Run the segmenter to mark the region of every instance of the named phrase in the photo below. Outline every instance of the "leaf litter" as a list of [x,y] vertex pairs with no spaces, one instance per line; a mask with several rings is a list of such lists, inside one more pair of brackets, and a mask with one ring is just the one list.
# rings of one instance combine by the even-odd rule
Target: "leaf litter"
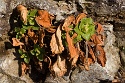
[[[65,22],[60,23],[59,26],[58,26],[51,22],[55,19],[55,16],[48,13],[48,11],[44,10],[38,10],[34,12],[33,10],[27,10],[27,8],[22,5],[17,5],[17,10],[20,14],[20,19],[24,24],[21,25],[26,26],[27,27],[23,27],[24,31],[25,31],[22,35],[24,36],[17,38],[12,38],[13,44],[13,46],[20,46],[20,50],[24,50],[19,52],[24,60],[22,63],[22,75],[24,75],[24,74],[28,68],[27,64],[28,65],[30,65],[31,60],[38,65],[39,65],[40,68],[36,68],[43,70],[44,66],[43,63],[48,63],[48,68],[50,69],[51,73],[55,75],[56,76],[64,76],[68,69],[67,62],[69,62],[71,66],[71,68],[80,65],[80,68],[83,69],[89,70],[89,66],[95,62],[97,61],[102,67],[104,67],[106,63],[106,58],[105,53],[103,48],[104,44],[104,30],[100,23],[94,23],[92,19],[87,17],[86,13],[82,13],[75,17],[76,16],[71,15],[67,17],[64,21]],[[31,17],[28,15],[28,11],[35,16]],[[20,32],[16,32],[18,37],[18,35],[20,36]],[[56,59],[54,59],[50,58],[52,57]],[[26,62],[24,61],[28,61],[28,63]],[[28,19],[31,18],[33,19]],[[32,26],[33,28],[30,27]]]
[[66,60],[60,55],[57,56],[57,61],[52,65],[51,70],[52,71],[54,71],[55,75],[61,77],[59,76],[63,76],[67,71],[66,66]]
[[51,50],[53,54],[61,54],[62,52],[63,50],[64,52],[64,49],[61,38],[61,32],[60,25],[57,29],[56,33],[53,34],[51,39],[50,44]]
[[27,24],[27,16],[28,12],[27,8],[22,5],[18,5],[17,8],[17,10],[20,14],[20,19],[22,20],[24,24]]

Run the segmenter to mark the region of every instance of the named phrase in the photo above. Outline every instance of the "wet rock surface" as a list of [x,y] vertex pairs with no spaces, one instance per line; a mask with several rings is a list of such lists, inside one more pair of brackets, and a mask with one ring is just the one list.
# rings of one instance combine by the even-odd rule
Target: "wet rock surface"
[[[119,49],[115,46],[121,46],[125,47],[124,41],[125,29],[125,4],[125,0],[98,0],[100,1],[94,0],[59,0],[24,0],[0,0],[1,1],[0,6],[0,82],[3,83],[33,83],[33,80],[27,75],[26,75],[19,77],[19,58],[18,54],[15,54],[15,50],[11,45],[9,39],[7,35],[8,31],[11,29],[10,24],[10,14],[11,16],[13,10],[18,4],[22,4],[29,8],[36,8],[45,9],[56,16],[56,20],[60,21],[65,19],[64,18],[68,15],[73,14],[78,14],[78,13],[83,11],[93,18],[94,20],[103,24],[104,24],[105,32],[106,36],[105,43],[105,49],[107,60],[106,65],[105,67],[101,67],[100,65],[96,63],[90,66],[90,71],[86,71],[84,70],[82,71],[77,68],[76,69],[71,71],[68,76],[65,76],[61,78],[58,77],[54,78],[48,75],[45,81],[45,83],[83,83],[83,82],[88,83],[97,83],[101,81],[99,80],[110,80],[114,79],[114,77],[118,70],[120,65],[120,60]],[[122,54],[123,58],[125,55],[123,54]]]

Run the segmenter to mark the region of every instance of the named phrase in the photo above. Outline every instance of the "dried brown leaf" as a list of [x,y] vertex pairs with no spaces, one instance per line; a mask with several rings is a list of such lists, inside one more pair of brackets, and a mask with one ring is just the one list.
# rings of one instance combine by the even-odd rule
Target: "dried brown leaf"
[[99,63],[104,67],[106,62],[106,58],[104,50],[101,46],[97,45],[96,48],[97,59],[98,63]]
[[96,44],[93,42],[88,41],[88,43],[87,41],[88,45],[92,46],[93,48]]
[[95,54],[94,53],[90,45],[88,45],[89,51],[89,53],[94,61],[96,60]]
[[[86,58],[86,56],[85,53],[80,48],[78,50],[79,51],[80,60],[82,62],[82,65],[84,65],[84,67],[86,70],[89,70],[89,67],[93,63],[93,59],[95,59],[95,57],[93,53],[92,49],[88,52],[92,54],[91,56],[92,56],[92,58]],[[80,67],[83,69],[83,66]],[[92,58],[94,58],[92,59]],[[88,45],[89,46],[89,45]],[[90,49],[90,48],[89,48]]]
[[35,34],[33,30],[32,29],[28,29],[28,33],[27,33],[29,37],[33,37]]
[[56,29],[50,28],[46,28],[47,31],[51,33],[53,33],[57,30]]
[[101,44],[99,44],[104,46],[104,42],[105,36],[100,34],[98,34],[97,38],[98,36],[98,38],[101,42]]
[[53,34],[51,40],[50,44],[51,50],[53,54],[58,54],[62,53],[62,52],[64,49],[61,38],[61,34],[60,25],[57,29],[56,33]]
[[25,38],[25,42],[27,46],[28,44],[28,36],[26,34]]
[[[85,53],[84,52],[80,50],[79,53],[81,63],[82,61],[82,66],[81,64],[80,68],[83,69],[85,68],[87,70],[89,70],[89,67],[93,62],[92,58],[87,58],[85,57]],[[84,68],[83,67],[84,65]]]
[[57,60],[52,67],[52,69],[50,70],[54,71],[55,75],[59,76],[63,76],[67,71],[66,66],[66,62],[64,58],[62,56],[58,55],[57,58]]
[[38,10],[38,15],[35,20],[36,20],[36,21],[38,24],[43,26],[44,27],[50,27],[51,25],[51,17],[49,13],[45,10]]
[[80,60],[84,65],[85,53],[84,52],[80,50],[79,53]]
[[45,35],[45,33],[43,29],[41,28],[40,27],[39,34],[39,43],[42,48],[44,44],[43,39]]
[[62,29],[66,31],[69,31],[73,29],[70,28],[65,28],[68,27],[72,24],[70,23],[73,23],[75,21],[75,17],[71,15],[72,16],[69,16],[65,19]]
[[22,62],[21,65],[22,70],[22,74],[23,76],[26,72],[28,68],[29,69],[28,65],[26,63]]
[[73,39],[77,37],[77,33],[74,33],[71,38]]
[[52,62],[49,56],[45,56],[47,57],[44,59],[44,62],[49,63],[48,69],[49,68],[51,68]]
[[17,8],[17,10],[20,14],[20,18],[23,22],[25,25],[27,22],[27,16],[28,12],[27,8],[22,5],[19,5],[15,8]]
[[35,34],[31,39],[32,39],[34,43],[35,45],[38,41],[38,35]]
[[103,27],[102,26],[100,23],[97,23],[97,30],[96,30],[98,34],[99,34],[103,35],[104,31]]
[[122,83],[122,79],[121,81],[118,77],[117,79],[113,79],[111,83]]
[[74,45],[73,43],[73,39],[70,37],[69,32],[69,31],[72,29],[68,27],[72,24],[71,23],[75,20],[75,17],[73,16],[69,16],[69,17],[65,19],[63,26],[63,30],[67,31],[66,32],[66,40],[68,44],[68,47],[70,55],[70,60],[73,62],[71,64],[74,66],[76,66],[76,62],[77,62],[79,56],[77,50]]
[[70,60],[73,62],[71,64],[74,66],[76,66],[76,62],[77,62],[79,56],[77,50],[74,45],[73,43],[73,39],[70,37],[69,32],[69,31],[73,29],[69,28],[69,27],[71,24],[72,23],[75,21],[75,17],[71,15],[72,16],[67,17],[64,22],[63,26],[63,30],[67,31],[66,32],[66,40],[68,44],[68,47],[70,55]]
[[38,41],[38,35],[36,35],[32,29],[28,29],[28,36],[31,38],[35,45]]
[[[87,60],[85,57],[84,61],[84,65],[86,70],[89,70],[89,66],[93,63],[93,60],[91,58],[87,58]],[[86,63],[86,61],[87,61],[87,62]]]
[[73,41],[70,36],[68,32],[66,32],[66,39],[68,44],[69,54],[70,52],[70,57],[71,59],[69,60],[72,60],[72,65],[75,66],[79,56],[77,50],[74,45],[73,42]]
[[94,34],[91,36],[91,40],[92,40],[94,44],[101,45],[105,44],[103,42],[103,40],[102,42],[96,34]]
[[98,38],[102,43],[102,45],[104,45],[104,41],[105,37],[104,34],[104,30],[101,24],[99,23],[94,23],[97,25],[97,29],[96,30]]
[[80,59],[80,61],[84,64],[85,53],[80,49],[80,46],[78,42],[77,42],[76,46],[77,44],[77,48],[76,48],[78,52]]
[[42,73],[44,73],[43,65],[45,65],[40,61],[38,61],[38,66],[39,64],[38,70],[43,70]]
[[76,23],[74,24],[78,24],[81,19],[86,17],[86,14],[84,13],[79,14],[76,18]]
[[20,40],[16,38],[12,38],[13,44],[13,46],[20,46],[25,44],[21,42],[20,41]]

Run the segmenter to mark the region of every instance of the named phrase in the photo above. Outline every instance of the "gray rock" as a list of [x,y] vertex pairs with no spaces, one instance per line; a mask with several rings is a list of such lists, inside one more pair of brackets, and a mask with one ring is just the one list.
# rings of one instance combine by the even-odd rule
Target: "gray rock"
[[[5,55],[2,57],[6,56],[6,57],[2,62],[1,60],[0,67],[7,75],[11,77],[16,77],[14,78],[19,79],[27,83],[32,83],[31,77],[30,79],[29,76],[26,75],[19,77],[19,65],[17,60],[14,59],[16,58],[13,53],[15,53],[15,49],[11,49],[7,51],[9,52],[8,55]],[[16,82],[18,81],[16,80],[12,80]],[[5,82],[8,83],[10,82]],[[5,74],[5,76],[6,76],[6,75]],[[5,80],[5,79],[4,78],[4,80]]]
[[[63,0],[58,1],[54,0],[0,0],[1,4],[0,2],[0,82],[3,83],[34,83],[28,75],[26,75],[19,77],[18,72],[19,72],[18,69],[19,68],[18,61],[14,59],[19,55],[14,55],[15,51],[15,49],[9,49],[7,50],[5,46],[5,42],[9,42],[8,37],[2,37],[9,31],[10,27],[9,22],[10,16],[13,10],[18,4],[22,4],[26,6],[27,7],[33,7],[47,10],[52,14],[56,15],[56,20],[61,21],[59,20],[63,20],[67,15],[80,11],[77,11],[78,7],[77,6],[74,2],[69,1],[69,3],[67,3]],[[106,65],[105,67],[101,67],[98,63],[92,64],[90,67],[90,71],[86,71],[84,70],[80,72],[78,68],[71,72],[69,76],[65,76],[61,78],[54,78],[50,76],[48,76],[45,82],[48,83],[71,83],[69,82],[76,83],[84,83],[82,82],[89,83],[97,83],[101,80],[105,80],[107,79],[112,80],[114,77],[116,72],[117,72],[120,65],[120,59],[118,53],[119,52],[118,48],[114,46],[116,38],[115,40],[115,38],[112,25],[104,25],[106,37],[105,43],[105,47],[104,47],[106,54],[107,60]],[[84,10],[82,10],[86,13],[91,14],[96,14],[101,17],[111,15],[111,16],[116,15],[120,13],[120,17],[125,17],[124,13],[125,9],[125,1],[123,0],[98,0],[100,1],[94,0],[74,0],[79,3]],[[112,18],[108,21],[114,21],[114,16],[112,20]]]
[[2,73],[0,70],[0,82],[3,83],[18,83],[16,82],[21,83],[26,83],[26,82],[15,77],[10,76],[6,74],[2,71]]
[[110,79],[111,78],[105,70],[97,63],[94,64],[93,63],[90,67],[90,70],[88,71],[84,70],[79,73],[78,71],[80,70],[76,69],[72,72],[71,78],[71,82],[74,83],[84,83],[82,82],[89,83],[99,83],[101,79],[102,80]]
[[[79,1],[78,2],[83,8],[83,9],[87,8],[87,13],[91,14],[92,12],[94,14],[95,13],[99,16],[104,16],[108,15],[113,16],[111,15],[116,15],[122,11],[124,11],[125,7],[125,1],[123,0],[98,0],[100,1],[96,0],[77,0],[75,1]],[[86,7],[85,5],[86,3]]]
[[9,36],[3,35],[1,40],[0,43],[0,82],[3,83],[18,83],[16,82],[21,83],[33,83],[33,82],[29,76],[27,75],[26,75],[19,77],[19,67],[18,60],[15,59],[20,55],[16,54],[16,53],[14,48],[13,48],[6,50],[5,46],[5,42],[9,42],[8,37]]
[[6,12],[6,2],[2,0],[0,0],[1,4],[0,2],[0,8],[1,6],[0,11],[0,12],[5,14]]
[[113,26],[111,25],[106,26],[108,25],[104,25],[104,28],[108,28],[107,32],[106,30],[106,36],[107,34],[106,38],[107,37],[105,41],[105,47],[104,48],[106,55],[107,60],[106,65],[104,68],[109,75],[113,78],[114,77],[116,72],[117,72],[119,68],[121,63],[120,63],[119,48],[113,45],[115,45],[116,38],[114,34],[113,33]]

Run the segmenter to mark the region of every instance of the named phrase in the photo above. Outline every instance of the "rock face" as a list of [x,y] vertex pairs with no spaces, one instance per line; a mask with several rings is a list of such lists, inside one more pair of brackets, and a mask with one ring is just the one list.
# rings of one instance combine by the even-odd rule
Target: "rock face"
[[[90,71],[84,71],[86,70],[80,71],[78,67],[75,70],[71,71],[69,75],[61,78],[54,78],[50,76],[47,77],[45,81],[45,83],[78,83],[84,83],[82,82],[89,83],[97,83],[101,81],[99,80],[107,80],[105,79],[111,80],[114,78],[115,74],[118,70],[120,65],[120,61],[119,54],[118,55],[119,49],[113,45],[115,45],[116,38],[114,34],[113,29],[115,30],[119,29],[119,27],[125,28],[123,26],[125,23],[123,22],[125,17],[124,11],[125,13],[125,1],[123,0],[76,0],[70,0],[67,2],[64,0],[17,0],[0,0],[1,4],[0,2],[0,82],[3,83],[33,83],[33,80],[27,75],[26,75],[19,77],[19,60],[18,54],[15,54],[15,50],[14,48],[10,48],[8,47],[12,47],[10,43],[9,45],[9,38],[7,35],[8,31],[11,29],[10,24],[10,16],[13,10],[18,4],[22,4],[30,8],[36,8],[45,9],[49,11],[52,14],[56,15],[56,20],[61,21],[59,20],[64,20],[65,17],[70,14],[76,14],[83,11],[85,12],[93,18],[94,20],[103,24],[106,24],[104,25],[106,37],[105,42],[105,47],[104,47],[106,54],[107,60],[106,65],[105,67],[101,67],[98,63],[92,64],[90,67]],[[115,33],[119,35],[121,33],[116,32]],[[122,47],[124,43],[122,43],[121,45]],[[121,43],[121,41],[118,42]]]
[[8,47],[12,47],[13,46],[9,43],[9,39],[8,36],[4,35],[3,34],[0,42],[1,47],[0,45],[0,82],[3,83],[18,83],[16,82],[21,83],[33,83],[33,81],[26,75],[19,77],[19,63],[18,59],[19,61],[18,57],[19,59],[19,54],[16,54],[15,49],[13,48],[9,49]]

